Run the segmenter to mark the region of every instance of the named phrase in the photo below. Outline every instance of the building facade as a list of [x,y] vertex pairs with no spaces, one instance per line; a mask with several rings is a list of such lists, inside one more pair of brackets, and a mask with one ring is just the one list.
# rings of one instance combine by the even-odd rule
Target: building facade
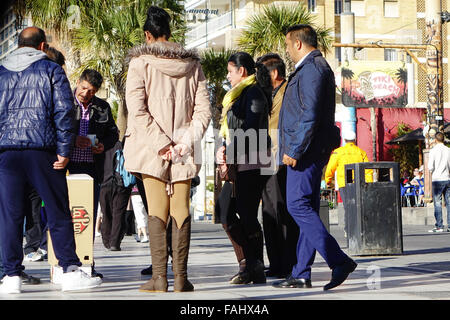
[[3,13],[0,13],[0,64],[5,57],[14,50],[18,47],[18,36],[21,30],[32,24],[31,23],[30,19],[24,18],[19,24],[11,6],[5,8]]
[[[341,42],[341,16],[348,2],[351,11],[354,15],[354,37],[356,43],[409,44],[425,44],[425,16],[426,0],[310,0],[288,1],[254,0],[187,0],[185,4],[187,22],[190,29],[187,34],[186,45],[190,48],[237,48],[236,40],[247,21],[252,15],[260,12],[262,7],[271,4],[280,5],[297,5],[302,2],[315,17],[315,25],[331,28],[335,43]],[[358,60],[404,61],[413,65],[415,83],[411,88],[414,92],[414,99],[409,100],[407,107],[426,107],[427,93],[422,89],[426,87],[426,73],[418,67],[414,61],[402,49],[379,48],[381,49],[367,48],[354,51],[354,58]],[[447,44],[449,36],[448,24],[443,24],[442,28],[443,52],[443,71],[444,97],[445,107],[448,107],[449,98],[448,91],[448,48]],[[341,48],[333,48],[325,56],[335,71],[347,58]],[[425,50],[411,50],[422,64],[426,63]],[[442,0],[442,10],[446,11],[450,6],[450,0]]]

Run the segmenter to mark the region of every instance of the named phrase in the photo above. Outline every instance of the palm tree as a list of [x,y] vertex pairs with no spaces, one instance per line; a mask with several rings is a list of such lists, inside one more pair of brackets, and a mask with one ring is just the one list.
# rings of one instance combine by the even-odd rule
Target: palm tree
[[[117,123],[122,137],[126,130],[127,114],[125,103],[125,83],[127,67],[125,59],[130,48],[144,41],[142,28],[145,22],[147,9],[152,5],[156,5],[167,10],[172,18],[173,41],[183,42],[186,28],[182,14],[184,9],[176,0],[92,0],[88,1],[66,0],[19,0],[15,10],[22,15],[29,14],[33,20],[34,24],[45,29],[50,30],[62,40],[62,44],[69,53],[68,61],[74,60],[73,67],[69,66],[69,71],[73,71],[70,78],[74,79],[78,77],[85,68],[92,68],[98,70],[111,85],[113,90],[119,99],[118,104],[119,108],[117,118]],[[76,24],[70,23],[75,13],[77,19]],[[73,58],[70,53],[74,53]],[[76,9],[75,11],[68,8]]]
[[292,63],[285,51],[285,33],[290,26],[297,24],[308,24],[314,26],[318,36],[319,49],[326,53],[330,50],[332,38],[330,37],[331,29],[320,26],[315,26],[313,22],[314,17],[303,3],[295,5],[285,5],[279,6],[273,5],[265,6],[262,12],[254,15],[249,19],[238,40],[238,47],[255,57],[272,52],[278,53],[285,60],[289,70],[292,70]]
[[[342,92],[343,100],[344,98],[344,93],[345,93],[349,96],[347,97],[351,98],[352,86],[352,79],[354,76],[354,72],[350,69],[343,67],[342,67],[341,71],[341,75],[343,79],[349,80],[349,90],[348,94],[344,89]],[[345,87],[344,84],[343,87]]]
[[173,41],[183,42],[185,26],[181,16],[183,8],[173,0],[156,1],[152,0],[108,0],[108,7],[102,2],[106,1],[98,0],[84,12],[81,27],[75,30],[73,44],[75,49],[85,52],[82,63],[75,73],[80,74],[85,68],[93,68],[99,71],[111,85],[118,98],[117,124],[119,128],[121,139],[125,133],[128,113],[125,102],[125,83],[128,66],[126,60],[129,49],[138,44],[144,42],[144,35],[142,29],[145,22],[147,9],[152,5],[157,5],[167,10],[172,18]]
[[[235,51],[223,49],[216,51],[212,48],[202,52],[201,59],[202,68],[206,77],[210,95],[213,129],[219,129],[220,125],[220,120],[222,109],[221,103],[226,92],[224,88],[224,84],[226,80],[227,70],[227,63],[228,59]],[[222,188],[222,183],[217,183],[216,174],[216,170],[214,170],[215,179],[214,180],[214,204],[217,200]],[[214,163],[215,168],[218,166]]]
[[395,74],[398,81],[403,84],[403,91],[402,98],[403,96],[403,101],[406,105],[407,100],[406,93],[407,73],[407,70],[404,68],[399,68]]
[[234,52],[234,50],[229,50],[223,49],[216,51],[212,48],[202,52],[201,59],[202,68],[206,77],[210,96],[213,126],[214,128],[218,129],[220,124],[219,125],[222,107],[221,103],[226,91],[224,88],[224,84],[226,80],[227,70],[227,63],[228,59]]

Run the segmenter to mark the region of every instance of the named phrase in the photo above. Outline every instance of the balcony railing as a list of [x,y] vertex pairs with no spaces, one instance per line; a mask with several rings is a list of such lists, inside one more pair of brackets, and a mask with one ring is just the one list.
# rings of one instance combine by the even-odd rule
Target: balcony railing
[[200,25],[187,32],[186,37],[187,42],[192,42],[203,38],[212,33],[220,30],[232,25],[232,12],[230,11],[222,15],[211,19],[207,19]]

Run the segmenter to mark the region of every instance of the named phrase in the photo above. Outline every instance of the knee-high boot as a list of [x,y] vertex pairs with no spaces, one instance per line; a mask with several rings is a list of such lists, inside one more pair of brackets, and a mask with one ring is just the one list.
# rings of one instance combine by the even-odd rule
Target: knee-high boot
[[266,279],[264,269],[263,256],[264,244],[263,233],[260,231],[248,236],[249,248],[252,252],[248,254],[247,264],[246,268],[250,275],[250,279],[254,284],[259,283],[266,283]]
[[174,284],[174,291],[177,292],[193,291],[194,287],[187,278],[187,265],[189,252],[191,232],[191,218],[189,215],[184,221],[180,229],[178,227],[175,219],[173,219],[172,224],[172,254],[173,262]]
[[140,291],[155,292],[167,292],[168,288],[167,273],[167,265],[168,255],[166,233],[167,233],[166,224],[159,218],[155,216],[149,216],[148,223],[151,255],[152,259],[152,278],[140,287]]
[[237,274],[233,275],[230,279],[230,284],[241,283],[240,276],[244,271],[246,267],[246,261],[243,248],[247,243],[242,228],[239,223],[235,223],[230,225],[222,224],[223,227],[230,240],[232,245],[235,252],[236,257],[239,264],[239,270]]

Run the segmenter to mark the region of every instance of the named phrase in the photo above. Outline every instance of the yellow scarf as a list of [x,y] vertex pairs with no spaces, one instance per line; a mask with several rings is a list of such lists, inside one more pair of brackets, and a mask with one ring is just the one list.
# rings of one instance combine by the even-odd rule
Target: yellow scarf
[[256,79],[254,74],[247,77],[226,93],[223,99],[222,105],[223,107],[221,117],[221,126],[219,134],[228,141],[229,135],[227,120],[227,113],[232,106],[234,102],[238,99],[244,89],[251,85],[256,84]]

